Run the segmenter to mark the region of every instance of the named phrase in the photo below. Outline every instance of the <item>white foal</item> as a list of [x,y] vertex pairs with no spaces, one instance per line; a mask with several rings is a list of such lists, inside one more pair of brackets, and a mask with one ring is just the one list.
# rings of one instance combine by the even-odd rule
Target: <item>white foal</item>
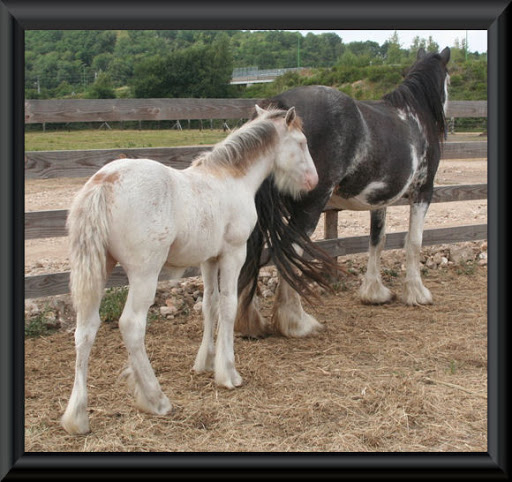
[[[319,180],[294,108],[287,110],[264,110],[257,107],[258,116],[230,135],[210,152],[201,156],[187,169],[179,171],[147,159],[124,159],[111,162],[97,172],[85,185],[75,198],[69,213],[68,224],[70,244],[71,290],[77,315],[75,380],[71,396],[62,419],[63,427],[71,434],[83,434],[89,431],[87,408],[87,375],[89,354],[100,324],[99,307],[106,281],[117,261],[122,265],[129,279],[129,295],[118,325],[129,355],[128,367],[125,373],[133,387],[137,406],[144,411],[155,414],[167,414],[172,406],[163,392],[149,362],[144,343],[147,312],[154,299],[159,273],[164,265],[172,269],[178,277],[188,266],[201,266],[204,283],[204,334],[194,365],[195,372],[214,371],[216,384],[230,389],[242,384],[242,379],[235,367],[233,339],[233,329],[237,308],[237,280],[246,256],[246,243],[257,221],[254,197],[262,182],[271,174],[278,189],[294,196],[314,188]],[[217,324],[218,328],[216,344],[214,338]]]

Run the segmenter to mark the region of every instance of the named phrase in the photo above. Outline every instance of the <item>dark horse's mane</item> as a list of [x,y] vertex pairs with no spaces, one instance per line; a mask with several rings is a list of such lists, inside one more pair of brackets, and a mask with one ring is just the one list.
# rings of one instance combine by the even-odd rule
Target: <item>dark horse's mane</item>
[[[314,244],[304,230],[295,224],[291,216],[293,199],[278,192],[271,178],[267,178],[259,189],[255,199],[259,222],[248,240],[248,255],[239,278],[239,293],[249,286],[248,294],[240,301],[247,307],[256,292],[259,269],[271,260],[275,265],[286,282],[308,301],[315,294],[308,283],[312,281],[323,287],[331,290],[332,275],[341,270],[336,262],[324,251]],[[426,54],[411,67],[404,81],[393,91],[381,99],[396,108],[414,113],[427,130],[426,136],[429,141],[431,153],[439,150],[442,139],[446,134],[446,122],[439,84],[444,77],[440,63],[441,56],[436,53]],[[262,107],[272,107],[284,109],[289,107],[273,99],[267,99],[259,103]],[[268,248],[266,257],[262,257],[263,248],[266,243]],[[295,246],[299,247],[304,251],[304,255],[297,253]],[[303,276],[297,276],[297,269]]]
[[428,139],[440,141],[446,136],[447,130],[447,126],[439,84],[440,80],[444,78],[440,61],[442,57],[437,53],[430,53],[415,63],[409,70],[403,82],[393,91],[383,96],[383,100],[388,102],[396,108],[401,109],[411,108],[414,113],[420,116],[423,124],[428,129],[427,136]]

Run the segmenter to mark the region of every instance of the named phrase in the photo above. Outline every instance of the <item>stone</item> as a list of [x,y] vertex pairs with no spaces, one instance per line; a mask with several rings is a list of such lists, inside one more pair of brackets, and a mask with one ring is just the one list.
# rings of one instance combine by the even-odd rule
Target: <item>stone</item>
[[462,246],[452,246],[450,249],[450,258],[453,262],[457,264],[474,259],[474,255],[472,247]]

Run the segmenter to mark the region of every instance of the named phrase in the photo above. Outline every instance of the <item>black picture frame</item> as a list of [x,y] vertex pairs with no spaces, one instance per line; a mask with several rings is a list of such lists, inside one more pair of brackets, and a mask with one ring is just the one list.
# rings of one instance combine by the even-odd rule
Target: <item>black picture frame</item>
[[[0,197],[1,224],[0,355],[1,359],[0,412],[0,476],[6,480],[49,478],[54,480],[74,478],[87,479],[95,477],[132,479],[171,478],[186,475],[213,478],[219,475],[238,477],[262,477],[266,475],[306,478],[338,477],[411,479],[418,478],[508,479],[508,465],[505,456],[508,444],[507,419],[507,293],[506,266],[508,259],[505,237],[506,228],[508,143],[506,100],[510,83],[508,69],[510,7],[508,1],[473,2],[448,0],[442,1],[321,1],[305,3],[261,0],[257,2],[196,1],[167,1],[147,0],[143,2],[96,0],[0,0]],[[24,118],[23,114],[24,58],[24,31],[32,29],[147,29],[484,29],[488,31],[488,387],[488,449],[486,453],[398,454],[213,454],[54,454],[24,453],[24,336],[23,327],[24,283],[23,269],[24,257]]]

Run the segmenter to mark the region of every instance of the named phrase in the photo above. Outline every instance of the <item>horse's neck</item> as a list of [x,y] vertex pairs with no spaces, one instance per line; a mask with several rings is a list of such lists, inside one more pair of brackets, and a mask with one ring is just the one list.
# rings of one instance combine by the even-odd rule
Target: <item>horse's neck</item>
[[254,196],[265,179],[271,174],[274,163],[275,154],[271,151],[266,154],[256,157],[251,163],[245,174],[237,179],[237,181],[244,185],[247,190]]

